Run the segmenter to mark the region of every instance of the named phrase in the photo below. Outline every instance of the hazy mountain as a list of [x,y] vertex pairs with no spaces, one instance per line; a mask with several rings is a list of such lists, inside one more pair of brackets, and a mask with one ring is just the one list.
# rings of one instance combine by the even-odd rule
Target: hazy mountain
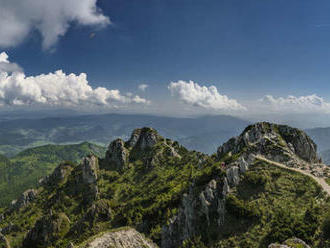
[[175,140],[179,141],[190,149],[194,149],[208,153],[214,153],[217,146],[229,138],[240,133],[249,122],[234,117],[221,115],[219,116],[207,116],[196,118],[179,118],[163,117],[143,115],[129,115],[107,114],[105,115],[95,115],[73,116],[38,118],[20,119],[14,119],[0,122],[0,152],[9,156],[13,155],[25,148],[37,146],[50,143],[61,144],[88,141],[101,144],[106,145],[112,140],[118,137],[123,138],[128,138],[131,130],[143,126],[152,126],[158,130],[160,134]]

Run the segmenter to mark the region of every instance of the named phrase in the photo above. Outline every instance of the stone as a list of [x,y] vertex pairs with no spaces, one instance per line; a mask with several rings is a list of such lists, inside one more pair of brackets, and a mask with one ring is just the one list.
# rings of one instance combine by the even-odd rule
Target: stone
[[233,166],[229,167],[226,171],[226,175],[228,180],[229,185],[236,186],[238,185],[240,179],[239,178],[240,174],[239,173],[239,167],[237,166]]
[[27,206],[28,205],[33,201],[34,201],[37,195],[37,190],[33,189],[29,189],[27,190],[21,194],[21,195],[17,200],[13,200],[10,207],[11,210],[14,211]]
[[153,242],[146,239],[143,235],[132,228],[127,228],[125,229],[111,232],[111,231],[105,233],[84,245],[82,248],[143,248],[157,248],[157,245],[153,243]]
[[[106,167],[108,167],[111,169],[117,170],[121,170],[127,168],[129,152],[126,148],[125,145],[124,141],[120,139],[117,139],[110,143],[110,144],[106,153],[105,159]],[[133,140],[132,143],[134,143]]]
[[90,156],[86,157],[85,157],[82,162],[81,164],[82,172],[82,178],[84,183],[89,184],[95,184],[97,180],[98,176],[97,171],[98,173],[98,158],[93,155]]

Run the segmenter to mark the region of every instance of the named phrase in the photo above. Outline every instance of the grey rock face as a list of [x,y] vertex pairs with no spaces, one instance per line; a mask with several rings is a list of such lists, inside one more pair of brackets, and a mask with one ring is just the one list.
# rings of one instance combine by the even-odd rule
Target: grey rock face
[[237,166],[232,166],[226,170],[226,174],[228,181],[229,184],[233,186],[234,186],[238,185],[239,181],[239,167]]
[[22,195],[16,200],[12,201],[10,208],[13,210],[17,210],[28,205],[29,204],[35,199],[37,195],[37,191],[34,189],[29,189],[22,193]]
[[[106,153],[106,157],[105,158],[106,162],[112,169],[119,170],[126,168],[128,161],[129,151],[125,148],[125,144],[123,140],[119,139],[115,140],[116,141],[111,142]],[[134,143],[134,141],[131,142]]]
[[50,185],[56,184],[60,182],[67,177],[70,173],[72,169],[72,166],[65,163],[63,163],[56,167],[51,175],[45,177],[39,180],[39,185],[45,185],[52,184]]
[[84,183],[91,184],[95,184],[97,180],[98,177],[97,172],[99,168],[98,167],[98,158],[92,155],[92,156],[84,158],[81,165],[82,171],[82,178]]
[[316,163],[320,162],[317,153],[317,148],[315,143],[302,131],[298,129],[283,125],[278,125],[265,122],[257,123],[246,128],[243,133],[239,136],[231,139],[218,148],[217,155],[220,160],[221,158],[230,152],[233,154],[244,152],[248,149],[250,153],[252,152],[256,154],[262,154],[268,158],[280,162],[286,162],[290,163],[290,160],[295,156],[309,163]]
[[135,147],[135,148],[143,150],[147,148],[150,148],[155,145],[158,141],[160,137],[156,131],[157,130],[155,130],[151,128],[145,128],[147,127],[140,129],[138,129],[134,130],[132,134],[131,138],[128,142],[128,145],[131,147]]
[[183,241],[206,231],[209,226],[217,226],[220,228],[224,221],[225,209],[225,201],[223,191],[226,191],[223,185],[215,180],[211,180],[197,196],[193,185],[191,186],[188,194],[183,195],[181,206],[178,211],[178,214],[171,219],[169,225],[164,226],[162,230],[162,240],[161,247],[164,248],[179,247]]
[[134,229],[130,228],[129,229],[116,231],[112,232],[111,231],[103,234],[102,236],[96,238],[85,245],[81,248],[143,248],[157,248],[157,245],[148,240],[141,234]]

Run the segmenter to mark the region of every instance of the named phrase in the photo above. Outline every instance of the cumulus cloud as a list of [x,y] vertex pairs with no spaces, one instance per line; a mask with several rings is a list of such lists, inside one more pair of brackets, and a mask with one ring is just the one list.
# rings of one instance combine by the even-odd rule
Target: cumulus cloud
[[101,10],[97,7],[96,0],[22,0],[0,0],[0,47],[12,47],[17,45],[27,37],[31,31],[37,30],[41,35],[43,39],[43,48],[47,49],[53,46],[61,36],[65,34],[72,23],[75,23],[79,25],[90,25],[100,27],[110,24],[110,19],[102,14]]
[[220,110],[245,110],[245,107],[238,103],[235,99],[231,99],[224,95],[219,94],[218,90],[215,86],[205,87],[207,86],[202,86],[192,81],[187,82],[181,80],[176,82],[171,82],[168,87],[173,97],[175,97],[181,101],[187,104],[200,107],[207,109]]
[[[149,101],[136,95],[126,94],[128,95],[122,95],[120,91],[116,89],[112,90],[102,87],[98,87],[94,89],[89,85],[86,73],[81,73],[80,75],[72,74],[66,74],[61,70],[51,73],[27,77],[22,71],[8,71],[0,67],[0,105],[5,106],[35,105],[48,106],[75,107],[82,107],[99,106],[116,108],[126,104],[132,104],[136,103],[141,104],[148,104]],[[4,64],[15,67],[17,65],[10,63],[10,62],[6,53],[0,53],[0,65]]]
[[14,63],[10,63],[8,60],[8,56],[5,52],[1,52],[3,53],[0,53],[0,73],[3,72],[8,72],[10,73],[16,71],[21,71],[21,69],[18,65]]
[[276,98],[271,95],[267,95],[258,101],[263,104],[267,108],[273,111],[282,112],[306,113],[330,113],[330,103],[322,98],[314,94],[312,95],[296,97],[291,95],[285,98],[281,97]]
[[146,84],[140,84],[138,87],[139,90],[144,91],[150,86]]

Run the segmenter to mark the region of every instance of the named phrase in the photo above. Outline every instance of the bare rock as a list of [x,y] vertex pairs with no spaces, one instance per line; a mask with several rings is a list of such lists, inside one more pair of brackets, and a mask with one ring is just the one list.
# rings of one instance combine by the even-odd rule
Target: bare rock
[[36,198],[37,194],[37,190],[33,189],[29,189],[22,193],[22,194],[17,200],[13,200],[11,204],[10,209],[13,211],[15,211],[22,208],[27,206],[28,205]]
[[93,155],[87,157],[85,157],[82,162],[81,166],[82,170],[82,178],[84,183],[91,184],[95,184],[97,180],[98,176],[97,173],[99,168],[98,165],[98,158]]
[[126,229],[111,232],[107,232],[84,245],[82,248],[143,248],[157,248],[157,245],[148,240],[141,234],[134,229],[130,228]]
[[[127,167],[129,152],[125,147],[125,145],[124,141],[120,139],[117,139],[110,143],[110,144],[106,153],[106,155],[105,160],[108,167],[109,165],[111,169],[117,170],[121,170],[126,168]],[[134,143],[133,141],[130,142]]]

